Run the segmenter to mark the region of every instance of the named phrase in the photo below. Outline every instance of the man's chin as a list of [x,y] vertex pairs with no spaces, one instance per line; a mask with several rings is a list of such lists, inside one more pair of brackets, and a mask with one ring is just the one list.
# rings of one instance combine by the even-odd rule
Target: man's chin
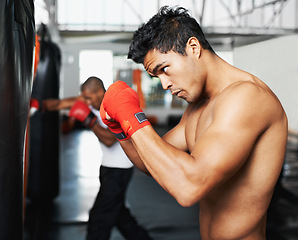
[[92,107],[93,108],[97,110],[100,110],[98,109],[101,108],[96,105],[91,105]]

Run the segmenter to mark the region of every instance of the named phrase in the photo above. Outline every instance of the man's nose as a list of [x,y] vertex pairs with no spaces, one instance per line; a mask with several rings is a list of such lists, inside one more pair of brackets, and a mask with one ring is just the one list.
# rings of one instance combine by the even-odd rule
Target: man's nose
[[160,77],[160,79],[162,86],[164,90],[168,90],[172,85],[171,81],[166,77]]

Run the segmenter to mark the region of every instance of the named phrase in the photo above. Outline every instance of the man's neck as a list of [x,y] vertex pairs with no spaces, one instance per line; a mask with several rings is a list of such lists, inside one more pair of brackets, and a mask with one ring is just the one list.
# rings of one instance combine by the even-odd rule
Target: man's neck
[[234,83],[241,80],[241,76],[243,75],[243,71],[239,69],[238,69],[226,62],[218,56],[215,54],[210,54],[207,54],[206,59],[207,72],[205,88],[204,87],[204,92],[203,96],[206,96],[211,99],[215,97],[222,92],[225,88]]

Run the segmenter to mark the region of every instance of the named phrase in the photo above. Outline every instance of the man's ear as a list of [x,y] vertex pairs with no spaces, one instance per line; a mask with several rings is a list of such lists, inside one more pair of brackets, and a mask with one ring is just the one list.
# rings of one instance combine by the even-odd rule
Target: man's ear
[[97,91],[97,95],[98,94],[102,95],[104,93],[104,89],[103,88],[99,88]]
[[190,53],[194,54],[199,58],[201,55],[201,49],[202,51],[201,45],[197,38],[195,37],[190,37],[187,42],[186,47]]
[[105,93],[105,90],[102,88],[101,87],[98,91],[98,95],[102,97],[102,99]]

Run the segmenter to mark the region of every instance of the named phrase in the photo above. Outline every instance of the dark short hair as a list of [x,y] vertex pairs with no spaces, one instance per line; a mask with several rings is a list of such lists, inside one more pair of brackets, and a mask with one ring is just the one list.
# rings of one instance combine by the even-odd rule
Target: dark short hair
[[90,77],[82,84],[80,88],[81,88],[81,92],[82,91],[87,88],[88,89],[95,92],[99,90],[100,89],[104,89],[102,90],[106,91],[102,80],[100,78],[93,76]]
[[162,53],[166,53],[172,50],[183,55],[186,54],[185,49],[187,41],[191,37],[196,37],[203,48],[209,50],[210,52],[214,52],[212,48],[206,39],[204,34],[199,24],[189,13],[184,7],[176,7],[162,6],[157,14],[152,17],[147,23],[141,25],[134,34],[129,48],[128,59],[131,59],[137,63],[144,63],[144,58],[148,52],[155,49]]

